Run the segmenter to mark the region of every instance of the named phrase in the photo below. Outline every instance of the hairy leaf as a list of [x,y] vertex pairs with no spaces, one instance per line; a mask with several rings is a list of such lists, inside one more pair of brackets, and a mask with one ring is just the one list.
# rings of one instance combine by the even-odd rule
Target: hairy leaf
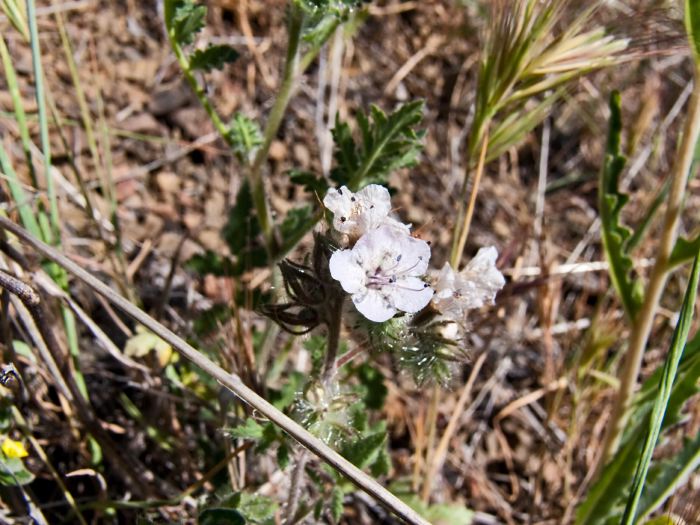
[[342,453],[347,459],[360,468],[365,468],[371,465],[377,458],[381,450],[385,445],[387,438],[386,432],[377,432],[361,438],[343,446]]
[[172,0],[167,2],[165,11],[166,17],[166,25],[175,41],[180,45],[187,45],[192,43],[197,33],[202,30],[205,25],[207,10],[206,6],[197,4],[192,0]]
[[263,138],[261,130],[258,123],[240,113],[236,113],[229,126],[229,138],[236,156],[242,161],[247,161],[263,142]]
[[336,522],[340,521],[343,514],[344,506],[343,504],[345,495],[343,489],[339,485],[335,485],[331,491],[330,504],[330,508],[331,514],[333,518]]
[[206,49],[196,49],[190,56],[189,61],[191,69],[209,72],[215,69],[222,69],[225,64],[235,61],[239,55],[237,51],[230,46],[226,45],[209,45]]
[[259,440],[263,438],[265,428],[252,418],[247,418],[244,423],[233,428],[228,429],[228,433],[233,437],[242,439]]
[[630,229],[620,223],[620,214],[629,197],[625,194],[619,192],[618,185],[626,160],[620,153],[620,137],[622,128],[619,92],[611,93],[610,104],[611,115],[607,149],[599,183],[599,211],[601,222],[601,234],[606,257],[610,267],[609,273],[612,282],[620,298],[626,313],[631,320],[635,319],[642,302],[641,284],[632,277],[633,263],[628,252],[627,242],[632,233]]
[[333,136],[336,148],[335,157],[337,164],[330,177],[339,185],[346,185],[354,191],[369,183],[386,183],[389,174],[394,170],[415,165],[423,147],[422,140],[424,133],[414,129],[423,119],[423,101],[415,101],[403,105],[388,116],[376,106],[372,106],[369,115],[360,112],[356,117],[360,134],[359,141],[355,142],[348,124],[338,121],[333,131]]

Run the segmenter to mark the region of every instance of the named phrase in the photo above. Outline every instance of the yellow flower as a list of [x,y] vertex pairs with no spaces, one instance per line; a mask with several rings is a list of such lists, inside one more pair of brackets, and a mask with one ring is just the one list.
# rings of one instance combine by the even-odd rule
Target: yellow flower
[[4,454],[8,458],[21,458],[25,457],[29,455],[23,443],[13,440],[6,436],[0,448]]

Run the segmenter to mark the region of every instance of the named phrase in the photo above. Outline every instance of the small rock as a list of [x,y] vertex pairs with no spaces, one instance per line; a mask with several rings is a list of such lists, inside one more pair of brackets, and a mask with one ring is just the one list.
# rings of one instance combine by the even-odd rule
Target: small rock
[[161,172],[156,175],[156,184],[159,190],[164,194],[173,194],[178,192],[180,188],[180,177],[176,173],[167,171],[165,172]]
[[276,140],[271,143],[269,152],[269,156],[272,160],[277,161],[281,161],[286,157],[287,153],[287,149],[285,144],[282,141]]

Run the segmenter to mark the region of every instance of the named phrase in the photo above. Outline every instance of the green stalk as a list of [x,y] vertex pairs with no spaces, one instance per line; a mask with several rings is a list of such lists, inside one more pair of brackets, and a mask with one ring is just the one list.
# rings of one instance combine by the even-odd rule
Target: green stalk
[[[44,83],[37,23],[36,8],[34,0],[26,0],[27,15],[30,35],[31,52],[40,130],[40,139],[43,158],[45,180],[49,203],[49,215],[48,222],[42,212],[39,216],[39,223],[44,233],[44,237],[50,245],[60,246],[60,221],[57,196],[53,178],[51,174],[51,152],[49,135],[48,116],[46,105]],[[75,379],[81,393],[87,400],[87,388],[83,377],[79,370],[79,352],[77,328],[74,316],[68,307],[64,305],[61,309],[65,327],[65,332],[71,356],[75,365]],[[49,272],[55,280],[64,290],[68,289],[67,275],[63,270],[53,264]]]
[[44,83],[37,23],[35,0],[26,0],[26,5],[29,29],[33,70],[35,81],[36,100],[37,104],[40,129],[40,139],[43,158],[44,172],[49,203],[50,229],[46,238],[51,244],[57,245],[60,238],[60,221],[55,186],[50,172],[51,166],[51,155],[47,109],[44,94]]
[[700,252],[695,258],[690,281],[687,287],[680,316],[673,337],[670,350],[665,361],[662,375],[659,382],[658,392],[653,407],[649,427],[644,446],[639,458],[630,496],[627,502],[621,523],[621,525],[634,525],[640,500],[656,444],[658,440],[680,361],[684,351],[692,320],[700,272]]
[[635,320],[629,347],[624,358],[624,363],[620,378],[620,389],[616,398],[611,419],[603,448],[603,455],[599,467],[603,466],[611,459],[619,444],[619,440],[629,418],[630,407],[643,356],[652,327],[655,314],[671,268],[669,262],[671,253],[678,237],[679,221],[696,144],[700,133],[700,65],[696,64],[694,74],[695,84],[689,103],[680,147],[676,157],[671,177],[671,186],[668,198],[663,228],[655,262],[653,266],[644,298],[644,302]]
[[[263,135],[263,143],[257,152],[250,168],[250,178],[251,190],[261,229],[265,238],[270,255],[275,255],[278,250],[274,234],[273,221],[267,203],[264,182],[262,175],[262,167],[267,159],[270,147],[278,131],[290,100],[293,94],[299,68],[299,51],[303,21],[303,11],[293,3],[290,10],[288,27],[289,39],[282,83],[267,120]],[[265,213],[260,213],[261,208]]]

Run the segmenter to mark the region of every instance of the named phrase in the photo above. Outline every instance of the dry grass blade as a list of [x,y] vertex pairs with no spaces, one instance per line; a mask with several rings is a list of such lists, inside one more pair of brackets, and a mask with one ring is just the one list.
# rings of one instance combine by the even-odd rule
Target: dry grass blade
[[7,218],[0,216],[0,227],[15,235],[45,257],[57,264],[87,285],[125,313],[167,342],[184,357],[188,359],[252,407],[354,483],[407,523],[425,525],[429,524],[406,504],[365,473],[280,411],[244,384],[238,375],[226,371],[206,357],[174,333],[118,294],[56,250],[35,238]]

